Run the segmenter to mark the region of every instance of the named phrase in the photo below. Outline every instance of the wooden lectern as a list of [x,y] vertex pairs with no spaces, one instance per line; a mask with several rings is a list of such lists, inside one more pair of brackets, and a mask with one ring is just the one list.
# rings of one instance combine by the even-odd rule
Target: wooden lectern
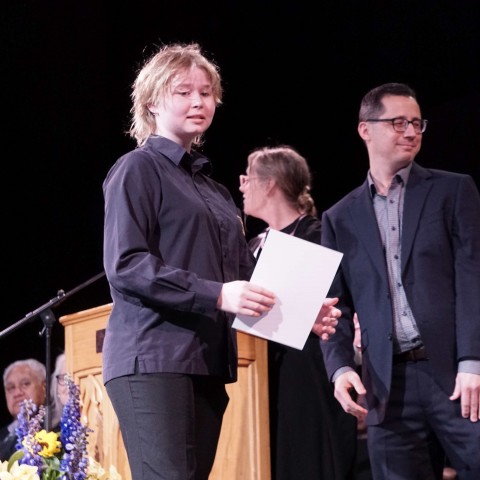
[[[267,341],[244,333],[237,332],[239,356],[238,382],[227,385],[230,401],[225,414],[216,459],[209,480],[271,480],[270,456],[268,390]],[[95,458],[107,471],[112,464],[122,476],[122,480],[132,480],[128,463],[117,419],[103,384],[102,375],[102,358],[101,353],[105,329],[112,305],[108,304],[61,317],[60,321],[65,329],[66,368],[80,388],[82,407],[82,420],[94,431],[89,434],[88,454]]]

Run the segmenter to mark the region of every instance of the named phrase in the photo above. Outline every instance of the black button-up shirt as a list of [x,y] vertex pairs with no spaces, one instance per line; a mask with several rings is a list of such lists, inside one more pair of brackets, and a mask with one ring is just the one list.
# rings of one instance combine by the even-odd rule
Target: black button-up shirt
[[165,138],[153,136],[142,146],[121,157],[110,170],[103,184],[105,203],[104,243],[104,265],[113,301],[113,308],[108,322],[103,349],[103,373],[105,382],[112,378],[134,373],[136,360],[140,372],[175,372],[221,376],[228,382],[236,381],[237,369],[236,332],[230,327],[234,317],[218,310],[216,305],[223,283],[241,279],[248,280],[254,268],[254,259],[246,243],[240,213],[227,189],[210,178],[203,172],[210,162],[197,152],[188,153],[177,144]]

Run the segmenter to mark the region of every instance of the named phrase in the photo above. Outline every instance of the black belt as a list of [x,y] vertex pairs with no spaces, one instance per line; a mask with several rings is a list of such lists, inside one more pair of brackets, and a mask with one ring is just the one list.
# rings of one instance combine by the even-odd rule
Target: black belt
[[411,350],[397,354],[393,356],[393,364],[400,363],[411,361],[415,361],[414,362],[422,360],[426,360],[428,359],[424,345]]

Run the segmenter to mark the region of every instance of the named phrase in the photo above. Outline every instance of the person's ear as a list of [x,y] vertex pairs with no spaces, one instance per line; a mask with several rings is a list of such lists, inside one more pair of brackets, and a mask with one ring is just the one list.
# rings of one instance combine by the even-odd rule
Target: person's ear
[[267,195],[271,194],[273,192],[277,185],[276,181],[272,178],[267,178],[263,183],[263,187]]
[[158,115],[158,111],[157,107],[153,104],[148,104],[147,107],[151,114],[155,116]]
[[360,122],[358,125],[357,129],[359,134],[363,141],[366,141],[369,137],[369,131],[367,122]]

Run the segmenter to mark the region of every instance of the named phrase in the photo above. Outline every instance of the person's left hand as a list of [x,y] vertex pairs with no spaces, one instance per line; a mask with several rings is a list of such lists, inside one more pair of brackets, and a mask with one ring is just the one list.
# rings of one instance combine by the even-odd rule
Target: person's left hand
[[453,394],[449,397],[452,401],[460,398],[461,406],[461,413],[464,418],[469,418],[473,422],[477,422],[480,417],[480,375],[469,373],[465,373],[459,372],[456,377],[455,386]]
[[322,340],[327,341],[336,331],[335,327],[338,325],[338,319],[341,315],[341,311],[337,308],[333,306],[338,303],[339,299],[335,297],[333,298],[326,298],[323,304],[312,328],[312,332],[319,336]]

